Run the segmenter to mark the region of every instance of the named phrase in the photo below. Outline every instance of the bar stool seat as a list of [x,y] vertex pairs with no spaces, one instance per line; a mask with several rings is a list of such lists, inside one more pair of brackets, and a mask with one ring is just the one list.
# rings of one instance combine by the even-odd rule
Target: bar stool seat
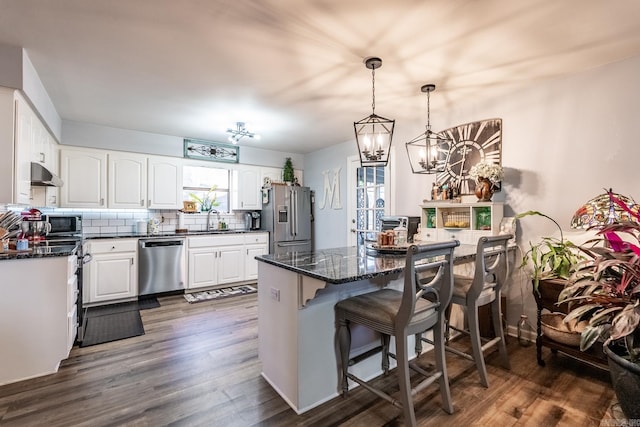
[[[403,409],[405,424],[415,426],[416,422],[412,396],[438,380],[445,412],[453,413],[444,353],[444,312],[451,299],[453,284],[453,249],[460,244],[457,240],[421,246],[413,245],[408,248],[406,258],[404,274],[404,283],[402,291],[387,288],[365,294],[354,296],[338,302],[335,307],[337,324],[337,340],[339,345],[341,385],[343,398],[348,393],[348,379],[352,380],[395,406]],[[349,372],[351,340],[350,322],[363,325],[381,334],[382,369],[386,375],[389,371],[389,356],[396,358],[400,401]],[[435,372],[426,372],[413,363],[409,363],[407,337],[429,330],[433,330],[435,344],[436,368]],[[410,381],[409,367],[427,377],[413,388]],[[390,354],[389,347],[391,335],[395,338],[396,354]],[[427,281],[418,279],[426,274],[432,279]]]

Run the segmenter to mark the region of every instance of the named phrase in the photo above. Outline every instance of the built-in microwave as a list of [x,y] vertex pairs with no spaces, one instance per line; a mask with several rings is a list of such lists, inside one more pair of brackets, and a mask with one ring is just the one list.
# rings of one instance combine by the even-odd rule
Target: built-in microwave
[[48,236],[82,234],[82,215],[53,215],[47,214],[43,216],[45,221],[49,222],[52,225]]

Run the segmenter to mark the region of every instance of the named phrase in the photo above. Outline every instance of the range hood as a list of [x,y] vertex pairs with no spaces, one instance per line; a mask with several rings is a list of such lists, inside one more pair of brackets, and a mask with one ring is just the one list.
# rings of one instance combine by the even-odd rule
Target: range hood
[[31,186],[50,186],[61,187],[63,186],[63,182],[61,178],[51,172],[40,164],[35,162],[31,162]]

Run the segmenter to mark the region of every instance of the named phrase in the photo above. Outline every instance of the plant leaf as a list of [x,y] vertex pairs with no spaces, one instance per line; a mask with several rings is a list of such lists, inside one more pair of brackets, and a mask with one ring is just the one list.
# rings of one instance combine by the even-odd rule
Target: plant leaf
[[608,323],[603,325],[593,326],[588,326],[581,332],[580,349],[582,351],[584,351],[591,347],[600,337],[604,337],[609,327]]

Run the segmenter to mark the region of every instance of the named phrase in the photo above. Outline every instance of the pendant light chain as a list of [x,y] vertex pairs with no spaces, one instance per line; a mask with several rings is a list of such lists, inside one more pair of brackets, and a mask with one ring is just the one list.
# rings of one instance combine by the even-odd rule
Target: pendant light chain
[[372,67],[372,112],[375,116],[375,67],[376,66]]
[[426,127],[427,133],[430,133],[431,128],[430,127],[430,91],[427,91],[427,123]]

